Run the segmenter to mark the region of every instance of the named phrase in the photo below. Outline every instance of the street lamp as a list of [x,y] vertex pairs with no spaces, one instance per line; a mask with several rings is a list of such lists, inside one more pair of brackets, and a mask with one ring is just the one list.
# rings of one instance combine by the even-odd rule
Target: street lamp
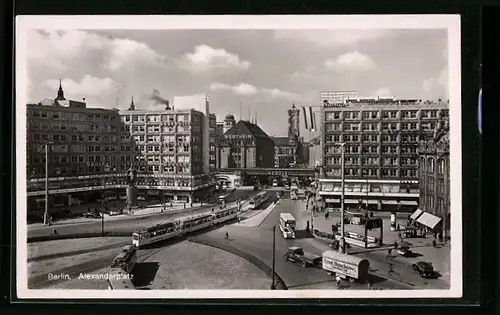
[[275,282],[275,248],[276,248],[275,244],[276,226],[273,226],[273,252],[272,269],[272,281],[271,290],[275,290],[276,289]]
[[341,148],[341,233],[340,244],[339,248],[342,253],[345,253],[345,226],[344,224],[345,200],[345,143],[338,143],[338,144]]
[[48,206],[49,192],[49,180],[48,169],[49,171],[48,162],[49,158],[48,155],[49,149],[48,151],[49,144],[53,144],[53,142],[47,142],[49,141],[45,142],[45,193],[45,202],[44,221],[44,225],[50,225]]

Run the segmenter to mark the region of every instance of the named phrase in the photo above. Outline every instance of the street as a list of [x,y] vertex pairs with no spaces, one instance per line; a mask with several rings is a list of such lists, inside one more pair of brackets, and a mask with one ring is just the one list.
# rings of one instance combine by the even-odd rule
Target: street
[[[156,213],[145,216],[126,216],[121,219],[109,220],[104,222],[104,228],[106,232],[132,232],[139,229],[152,226],[159,223],[172,219],[207,212],[218,205],[209,204],[200,208],[192,209],[188,209],[184,212],[172,214],[164,213]],[[101,232],[101,219],[93,219],[93,221],[88,222],[61,224],[50,226],[46,226],[28,227],[28,238],[52,235],[51,234],[53,229],[56,228],[59,235],[64,235],[84,233],[97,233]],[[245,199],[254,194],[254,191],[241,190],[237,190],[229,194],[228,202],[233,202],[240,198]]]
[[[197,236],[195,239],[203,242],[203,240],[220,243],[220,248],[228,246],[237,248],[265,262],[268,266],[272,266],[272,245],[273,239],[272,230],[273,226],[279,224],[279,215],[283,212],[288,212],[297,217],[299,214],[299,206],[305,204],[300,201],[294,201],[287,199],[282,199],[279,204],[262,222],[258,227],[248,227],[240,225],[233,225],[229,226]],[[333,277],[329,276],[321,269],[312,267],[304,268],[299,265],[284,260],[283,255],[286,250],[289,246],[295,245],[303,247],[305,251],[320,255],[324,251],[316,245],[318,241],[311,238],[303,231],[297,231],[297,239],[291,239],[285,240],[277,227],[276,236],[276,272],[283,280],[289,289],[336,289]],[[408,284],[383,278],[376,276],[372,276],[374,288],[395,289],[413,289]],[[366,284],[351,283],[345,282],[342,287],[350,289],[367,289]],[[224,240],[224,234],[227,230],[230,236],[230,240]]]

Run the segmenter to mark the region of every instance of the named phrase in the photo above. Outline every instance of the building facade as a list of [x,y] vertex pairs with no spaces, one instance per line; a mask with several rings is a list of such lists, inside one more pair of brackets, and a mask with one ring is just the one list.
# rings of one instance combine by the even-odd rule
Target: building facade
[[259,126],[248,121],[239,121],[230,129],[225,132],[223,137],[219,141],[219,169],[237,168],[240,169],[259,168],[274,167],[274,142]]
[[411,211],[417,208],[419,200],[418,146],[420,141],[432,138],[436,130],[447,124],[449,117],[448,102],[434,102],[411,99],[380,98],[364,99],[347,99],[342,103],[331,103],[325,99],[322,106],[321,168],[319,194],[327,207],[339,207],[341,190],[341,143],[343,143],[345,155],[346,203],[347,207],[360,207],[391,211],[406,208]]
[[218,136],[217,123],[217,119],[216,115],[212,113],[209,117],[209,128],[210,146],[209,148],[210,152],[209,163],[209,167],[210,173],[214,172],[216,168],[216,164],[217,162],[216,158],[217,150],[216,148],[217,144],[216,140]]
[[308,146],[307,148],[309,152],[308,155],[308,166],[311,168],[315,168],[320,166],[321,164],[321,157],[322,159],[321,150],[321,144],[320,137],[316,137],[309,141]]
[[[206,157],[210,162],[210,152],[203,151],[210,148],[210,132],[205,132],[204,128],[207,120],[204,113],[193,109],[180,109],[177,105],[175,110],[169,109],[157,111],[139,110],[132,107],[128,110],[119,112],[123,126],[122,131],[125,137],[129,136],[135,147],[135,161],[138,167],[137,184],[139,191],[138,195],[145,199],[157,199],[163,202],[185,202],[190,203],[202,200],[210,194],[210,190],[214,183],[210,178],[210,174],[206,171],[205,162]],[[213,118],[208,117],[209,124]]]
[[449,236],[450,226],[450,167],[449,144],[449,128],[447,124],[438,131],[433,139],[422,142],[418,150],[420,160],[419,164],[420,184],[420,197],[419,208],[423,211],[427,212],[439,218],[439,223],[434,227],[429,227],[437,232],[441,232],[444,237]]
[[349,179],[381,179],[414,181],[418,180],[418,156],[417,152],[418,144],[422,140],[432,138],[434,131],[449,119],[448,102],[423,102],[417,99],[400,100],[391,98],[389,99],[350,99],[341,104],[330,104],[326,99],[321,110],[322,118],[322,164],[326,178],[341,178],[341,151],[339,143],[344,143],[345,155],[345,176]]
[[274,145],[274,167],[279,168],[288,168],[295,167],[302,162],[302,154],[301,150],[302,148],[301,144],[297,141],[290,141],[290,138],[286,137],[273,137]]
[[[57,98],[51,101],[35,104],[27,104],[27,208],[30,213],[38,213],[45,208],[45,171],[47,166],[48,171],[49,209],[55,212],[59,208],[93,202],[105,195],[106,199],[114,200],[125,199],[125,171],[133,160],[135,146],[127,139],[122,137],[120,132],[122,128],[118,111],[114,110],[95,108],[87,108],[86,102],[66,100],[60,85]],[[47,153],[45,148],[47,144]]]

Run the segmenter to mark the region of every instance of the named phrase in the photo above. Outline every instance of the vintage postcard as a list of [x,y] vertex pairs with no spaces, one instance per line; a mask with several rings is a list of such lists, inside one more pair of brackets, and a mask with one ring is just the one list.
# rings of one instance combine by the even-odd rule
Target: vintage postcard
[[16,281],[18,298],[74,299],[85,298],[411,298],[462,297],[461,84],[460,16],[456,15],[373,15],[227,16],[18,16],[16,23],[16,80],[17,224]]

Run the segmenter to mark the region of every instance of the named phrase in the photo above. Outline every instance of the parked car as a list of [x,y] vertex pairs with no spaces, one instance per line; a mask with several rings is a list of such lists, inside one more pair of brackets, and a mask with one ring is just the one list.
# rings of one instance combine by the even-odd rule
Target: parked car
[[101,214],[97,212],[88,212],[83,215],[84,218],[101,218]]
[[285,260],[293,262],[297,262],[301,264],[302,266],[303,267],[316,266],[321,264],[322,258],[321,256],[315,255],[311,253],[306,252],[305,253],[301,247],[293,246],[288,248],[284,255]]
[[428,262],[421,262],[423,261],[412,264],[412,269],[416,272],[423,278],[428,278],[434,276],[434,271],[432,263]]

